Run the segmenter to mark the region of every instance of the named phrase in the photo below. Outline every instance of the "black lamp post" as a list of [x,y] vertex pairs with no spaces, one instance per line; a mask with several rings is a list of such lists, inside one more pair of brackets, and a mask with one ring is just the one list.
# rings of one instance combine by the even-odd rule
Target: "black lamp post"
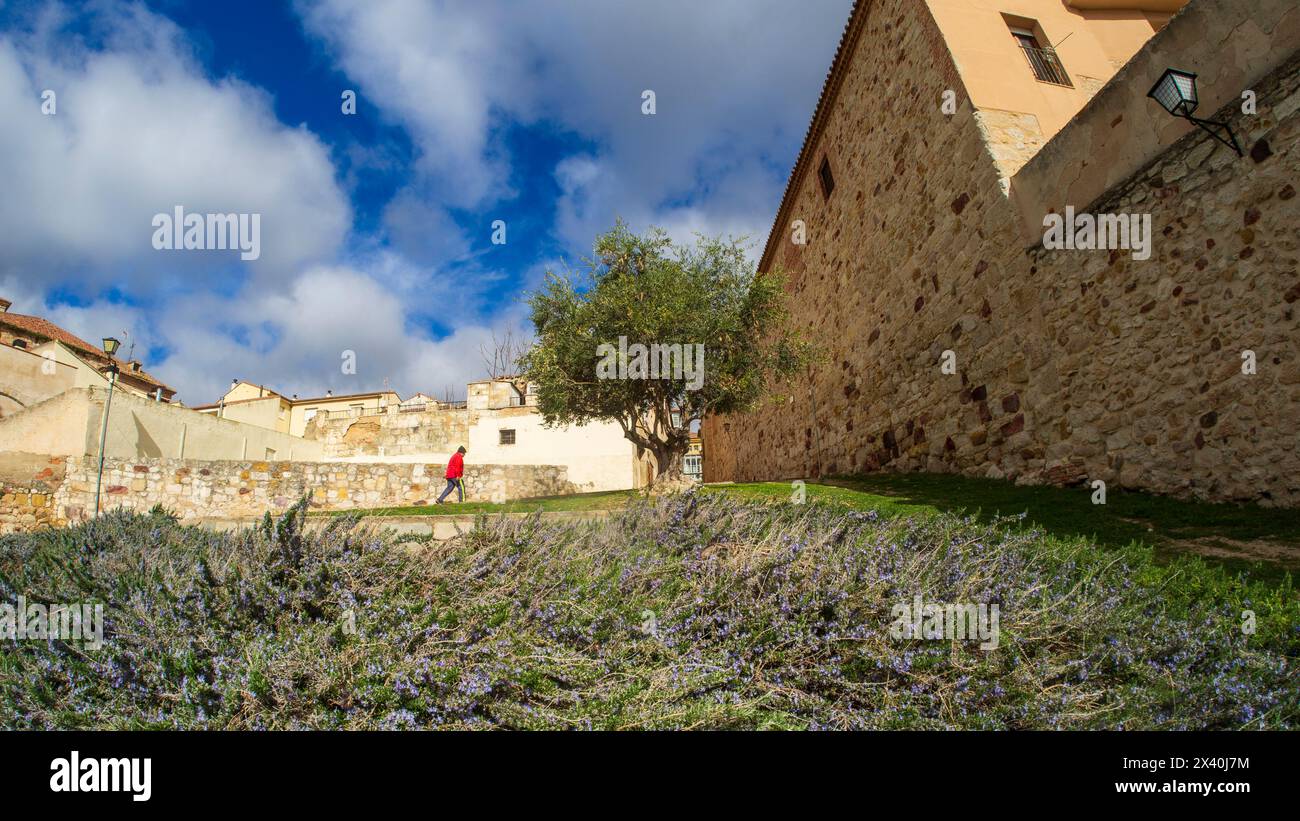
[[[1241,157],[1243,153],[1232,131],[1227,123],[1200,119],[1192,116],[1198,105],[1198,98],[1196,84],[1196,74],[1175,69],[1169,67],[1148,93],[1148,97],[1155,99],[1168,113],[1185,119],[1197,125],[1217,140],[1231,148]],[[1210,126],[1221,129],[1228,135],[1226,139]]]
[[121,343],[115,338],[109,337],[103,339],[103,349],[108,358],[109,386],[103,417],[100,446],[95,501],[95,516],[98,517],[100,510],[100,494],[105,455],[105,447],[111,401],[118,370],[116,363],[113,357]]

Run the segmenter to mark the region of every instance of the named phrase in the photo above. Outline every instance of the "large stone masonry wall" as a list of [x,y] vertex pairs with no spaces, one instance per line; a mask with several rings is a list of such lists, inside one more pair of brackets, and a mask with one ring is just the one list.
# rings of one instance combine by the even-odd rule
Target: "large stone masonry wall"
[[[1025,250],[1018,211],[1000,187],[996,168],[968,104],[949,119],[937,110],[943,90],[962,86],[922,4],[909,0],[873,3],[839,93],[784,217],[776,257],[788,273],[793,320],[823,346],[825,359],[804,377],[782,387],[783,401],[740,417],[714,417],[704,424],[707,481],[774,479],[874,471],[924,470],[1067,484],[1096,478],[1166,493],[1291,505],[1300,504],[1300,456],[1295,441],[1300,408],[1297,308],[1300,280],[1297,273],[1299,81],[1295,59],[1256,85],[1258,116],[1225,110],[1248,153],[1242,159],[1195,131],[1094,203],[1059,203],[1092,212],[1137,211],[1152,214],[1154,251],[1145,263],[1124,252]],[[837,186],[827,201],[815,174],[823,156],[829,156]],[[791,223],[800,218],[807,224],[807,245],[791,243]],[[1254,350],[1259,373],[1243,376],[1241,351]],[[957,374],[942,374],[939,366],[945,349],[955,352]],[[1151,118],[1168,117],[1152,103]],[[1075,158],[1104,164],[1106,156]]]
[[[770,266],[785,269],[792,322],[821,346],[823,358],[808,374],[778,388],[781,402],[738,417],[710,417],[703,426],[706,481],[796,478],[894,467],[913,446],[923,454],[933,421],[961,413],[952,376],[940,381],[935,342],[961,323],[966,345],[981,345],[993,338],[996,327],[982,305],[999,302],[1011,267],[1022,253],[1011,237],[1016,227],[994,165],[950,55],[923,1],[881,0],[866,7],[855,45],[846,43],[844,75],[802,171],[786,195],[790,202],[773,234]],[[836,182],[830,198],[823,196],[817,170],[826,157]],[[956,115],[944,116],[939,104],[950,89],[960,101]],[[807,243],[794,243],[794,221],[806,224]]]
[[[336,510],[429,504],[445,488],[444,466],[413,463],[316,463],[205,461],[162,459],[107,459],[104,468],[101,504],[105,510],[123,507],[143,513],[159,503],[187,520],[257,516],[269,510],[283,510],[308,493],[313,509]],[[0,533],[82,520],[93,511],[97,461],[94,457],[52,457],[6,453],[0,461]],[[564,467],[528,465],[471,465],[466,468],[467,501],[500,501],[538,496],[573,493]]]
[[[1021,357],[1030,379],[999,384],[989,402],[993,417],[984,460],[1017,475],[1051,471],[1050,479],[1085,476],[1126,486],[1219,500],[1255,500],[1266,504],[1300,505],[1300,53],[1254,88],[1260,105],[1256,116],[1243,116],[1236,101],[1211,117],[1230,121],[1247,155],[1243,158],[1196,130],[1087,209],[1094,213],[1151,213],[1153,230],[1151,259],[1134,261],[1127,252],[1061,252],[1034,248],[1028,255],[1029,283],[1042,283],[1028,293],[1013,292],[1013,315],[1031,334]],[[993,401],[1022,389],[1023,423]],[[1254,354],[1255,374],[1243,373],[1244,353]],[[1023,431],[1001,436],[1002,426]]]

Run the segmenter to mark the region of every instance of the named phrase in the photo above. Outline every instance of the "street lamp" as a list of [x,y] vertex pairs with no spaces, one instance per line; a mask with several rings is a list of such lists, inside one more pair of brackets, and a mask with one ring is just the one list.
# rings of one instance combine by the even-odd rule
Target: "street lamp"
[[[1196,74],[1175,69],[1169,67],[1148,93],[1148,97],[1155,99],[1167,112],[1174,116],[1183,118],[1197,125],[1217,140],[1233,149],[1240,157],[1243,153],[1238,144],[1235,136],[1227,123],[1196,118],[1192,115],[1199,103],[1196,85]],[[1220,128],[1228,135],[1227,140],[1209,126]]]
[[100,514],[100,494],[105,454],[105,448],[111,400],[118,370],[116,363],[113,357],[121,343],[116,338],[108,337],[102,340],[104,351],[108,358],[109,380],[109,388],[103,416],[100,445],[95,499],[96,517]]

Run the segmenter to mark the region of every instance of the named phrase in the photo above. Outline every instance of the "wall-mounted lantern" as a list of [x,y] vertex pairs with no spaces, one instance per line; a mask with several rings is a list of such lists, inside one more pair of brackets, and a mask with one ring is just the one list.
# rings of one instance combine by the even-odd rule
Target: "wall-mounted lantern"
[[[1169,67],[1148,93],[1148,97],[1155,99],[1168,113],[1185,119],[1197,125],[1217,140],[1231,148],[1241,157],[1243,153],[1232,131],[1227,123],[1200,119],[1192,116],[1198,105],[1198,98],[1196,84],[1196,74],[1175,69]],[[1214,129],[1221,129],[1227,135],[1226,139]]]

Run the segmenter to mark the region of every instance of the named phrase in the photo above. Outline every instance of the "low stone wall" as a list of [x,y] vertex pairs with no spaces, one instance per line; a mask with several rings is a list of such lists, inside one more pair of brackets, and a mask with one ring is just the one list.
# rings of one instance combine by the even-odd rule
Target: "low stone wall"
[[[287,508],[308,493],[313,509],[334,510],[421,505],[433,502],[445,486],[443,465],[411,463],[310,463],[111,458],[105,461],[100,505],[106,510],[122,507],[143,513],[159,503],[186,520],[247,517]],[[93,510],[98,460],[92,457],[51,457],[6,453],[0,465],[0,532],[23,531],[85,519]],[[547,465],[471,465],[466,468],[467,501],[499,501],[576,492],[563,467]]]
[[63,482],[65,474],[65,462],[63,458],[25,454],[3,453],[0,457],[0,534],[32,530],[43,526],[61,524],[56,511],[55,492]]

